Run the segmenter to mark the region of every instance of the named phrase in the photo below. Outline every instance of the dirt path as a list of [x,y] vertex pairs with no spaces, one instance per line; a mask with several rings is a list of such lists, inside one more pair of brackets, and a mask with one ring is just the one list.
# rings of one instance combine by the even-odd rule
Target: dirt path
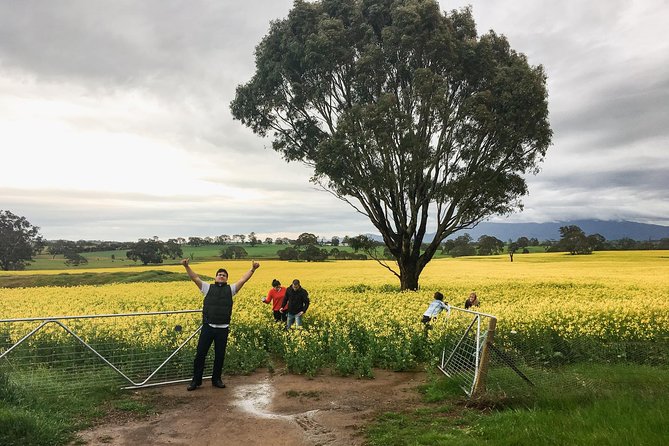
[[376,414],[383,411],[400,410],[417,403],[420,398],[415,388],[425,381],[425,373],[398,373],[375,369],[375,378],[370,380],[338,377],[326,375],[311,379],[303,376],[258,372],[252,375],[227,377],[225,389],[212,388],[207,380],[197,391],[187,392],[184,384],[168,386],[151,390],[138,390],[138,394],[149,391],[159,413],[140,420],[125,420],[121,418],[80,433],[79,444],[138,445],[228,445],[232,444],[286,446],[353,446],[363,444],[361,429]]

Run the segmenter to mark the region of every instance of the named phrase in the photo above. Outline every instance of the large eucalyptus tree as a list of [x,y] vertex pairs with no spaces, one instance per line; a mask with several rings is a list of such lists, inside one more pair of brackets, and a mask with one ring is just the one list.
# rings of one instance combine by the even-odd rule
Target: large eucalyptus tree
[[[511,49],[506,38],[491,32],[478,37],[470,8],[443,14],[435,0],[324,0],[312,2],[296,1],[287,18],[273,22],[268,33],[256,48],[256,73],[248,83],[238,86],[231,108],[234,117],[260,135],[272,137],[272,147],[290,161],[300,161],[314,168],[313,181],[368,217],[381,234],[397,265],[381,262],[399,278],[402,289],[417,289],[421,272],[446,237],[456,231],[472,227],[490,216],[506,214],[523,207],[519,199],[528,192],[524,174],[536,172],[553,136],[548,121],[546,78],[542,66],[531,66],[524,55]],[[424,240],[429,232],[435,237]]]

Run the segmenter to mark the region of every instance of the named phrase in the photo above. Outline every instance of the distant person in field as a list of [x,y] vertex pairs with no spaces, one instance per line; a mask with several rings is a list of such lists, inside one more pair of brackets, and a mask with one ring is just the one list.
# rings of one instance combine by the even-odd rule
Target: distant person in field
[[472,307],[479,307],[480,302],[477,296],[476,292],[472,291],[469,296],[466,300],[464,305],[465,309],[469,309]]
[[240,279],[232,285],[228,284],[228,272],[222,268],[217,270],[214,283],[210,284],[202,281],[189,265],[189,259],[184,259],[180,262],[185,268],[188,275],[204,296],[203,312],[203,322],[198,342],[194,364],[193,378],[187,388],[188,392],[197,389],[202,383],[205,361],[209,349],[213,341],[215,354],[212,375],[212,386],[224,389],[225,385],[222,380],[222,374],[232,312],[233,297],[252,276],[256,269],[261,265],[253,260],[251,269],[242,275]]
[[272,288],[268,292],[267,296],[261,300],[262,302],[267,304],[272,303],[273,315],[276,322],[283,322],[285,323],[287,319],[287,315],[281,311],[282,306],[283,302],[286,292],[286,288],[282,286],[279,280],[273,278],[272,284]]
[[427,309],[424,313],[422,317],[421,321],[424,325],[426,330],[432,329],[431,328],[430,322],[434,320],[442,311],[446,310],[448,316],[450,314],[450,307],[447,302],[443,302],[444,297],[441,292],[435,292],[433,300],[429,305]]
[[295,279],[290,287],[286,291],[281,307],[281,312],[286,314],[286,330],[290,330],[291,326],[295,323],[297,327],[302,327],[302,317],[306,312],[310,304],[308,293],[304,288],[302,288],[299,279]]

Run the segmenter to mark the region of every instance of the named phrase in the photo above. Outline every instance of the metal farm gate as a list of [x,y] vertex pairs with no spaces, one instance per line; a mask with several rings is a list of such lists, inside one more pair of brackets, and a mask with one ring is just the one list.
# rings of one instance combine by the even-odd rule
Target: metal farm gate
[[491,369],[508,368],[528,385],[533,386],[532,382],[520,369],[515,362],[495,341],[495,334],[497,327],[497,317],[493,315],[451,306],[451,311],[447,321],[449,330],[444,333],[442,340],[443,348],[440,363],[438,367],[444,374],[457,383],[469,397],[475,397],[484,393],[490,382],[489,372]]
[[107,314],[6,319],[0,319],[0,373],[15,385],[44,393],[55,393],[109,386],[130,389],[189,381],[192,375],[192,367],[196,341],[190,342],[201,329],[201,310],[185,310],[118,314]]

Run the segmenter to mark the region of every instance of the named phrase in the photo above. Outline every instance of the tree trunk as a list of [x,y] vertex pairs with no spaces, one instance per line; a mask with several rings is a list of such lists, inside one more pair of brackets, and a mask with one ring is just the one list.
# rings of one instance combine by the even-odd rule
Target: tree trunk
[[411,259],[401,259],[398,263],[400,271],[400,278],[401,290],[418,290],[419,287],[418,282],[419,277],[421,272],[417,264],[417,260]]

